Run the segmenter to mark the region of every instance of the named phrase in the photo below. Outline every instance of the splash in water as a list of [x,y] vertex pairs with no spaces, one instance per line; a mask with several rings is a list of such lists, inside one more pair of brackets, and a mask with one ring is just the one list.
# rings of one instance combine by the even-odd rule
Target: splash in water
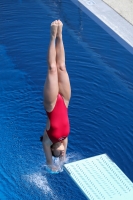
[[24,175],[23,177],[27,182],[32,183],[30,184],[38,188],[46,195],[48,195],[46,196],[50,198],[49,199],[59,200],[57,199],[59,199],[57,195],[56,197],[56,194],[55,194],[50,186],[46,177],[46,175],[45,175],[41,172],[36,172],[32,174]]

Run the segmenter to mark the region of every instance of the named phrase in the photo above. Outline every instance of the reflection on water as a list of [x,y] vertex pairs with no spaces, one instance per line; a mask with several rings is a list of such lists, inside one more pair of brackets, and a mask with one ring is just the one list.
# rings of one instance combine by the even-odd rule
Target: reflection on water
[[31,0],[8,1],[0,2],[0,11],[1,15],[0,20],[1,25],[0,34],[0,123],[0,136],[1,151],[0,158],[1,162],[0,169],[0,178],[3,182],[0,186],[0,197],[4,199],[22,199],[55,199],[59,200],[74,199],[86,199],[64,171],[56,175],[49,174],[43,167],[45,166],[45,158],[39,138],[43,133],[46,121],[46,117],[43,105],[43,86],[47,71],[46,55],[49,42],[49,28],[50,24],[54,19],[59,18],[63,21],[64,25],[63,35],[66,54],[66,63],[72,87],[72,96],[69,108],[69,114],[71,129],[69,140],[67,162],[71,162],[104,153],[107,153],[112,159],[125,173],[133,182],[133,176],[132,172],[133,164],[132,160],[133,154],[132,150],[133,142],[133,127],[132,123],[133,113],[133,94],[132,90],[133,82],[133,57],[112,38],[90,19],[78,8],[69,1],[49,0],[50,1],[38,0],[33,1]]

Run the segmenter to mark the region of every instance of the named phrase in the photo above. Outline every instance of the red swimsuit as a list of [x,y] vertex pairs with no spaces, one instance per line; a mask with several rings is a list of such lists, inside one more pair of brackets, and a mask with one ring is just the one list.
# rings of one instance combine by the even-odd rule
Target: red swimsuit
[[70,129],[69,121],[68,116],[68,110],[64,102],[64,100],[60,94],[58,94],[56,102],[54,109],[50,112],[46,112],[48,117],[50,121],[50,129],[46,131],[51,141],[54,143],[58,142],[64,139],[69,135]]

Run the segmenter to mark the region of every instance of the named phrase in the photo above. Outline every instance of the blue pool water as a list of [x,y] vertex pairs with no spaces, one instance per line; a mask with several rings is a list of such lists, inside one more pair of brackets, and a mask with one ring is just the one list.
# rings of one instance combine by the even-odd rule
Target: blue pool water
[[59,18],[63,21],[64,25],[63,35],[66,54],[66,63],[71,82],[72,90],[72,96],[69,108],[69,115],[71,127],[68,149],[68,158],[69,162],[93,156],[104,153],[107,153],[110,157],[133,182],[133,153],[132,149],[133,145],[133,125],[132,121],[133,115],[133,56],[127,51],[71,2],[67,1],[53,0],[1,0],[0,3],[0,135],[0,200],[10,199],[29,200],[33,199],[60,200],[84,200],[86,199],[77,187],[64,171],[58,175],[53,175],[46,173],[44,169],[45,159],[41,144],[38,140],[43,133],[46,121],[46,117],[43,105],[43,97],[42,92],[47,70],[46,55],[49,42],[49,26],[52,21]]

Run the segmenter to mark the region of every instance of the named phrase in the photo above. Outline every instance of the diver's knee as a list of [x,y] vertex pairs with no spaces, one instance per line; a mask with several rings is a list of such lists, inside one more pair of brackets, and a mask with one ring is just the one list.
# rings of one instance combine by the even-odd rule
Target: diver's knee
[[57,71],[57,67],[56,64],[50,64],[48,68],[50,72],[56,72]]
[[64,63],[62,64],[57,65],[58,69],[62,71],[66,71],[66,67]]

